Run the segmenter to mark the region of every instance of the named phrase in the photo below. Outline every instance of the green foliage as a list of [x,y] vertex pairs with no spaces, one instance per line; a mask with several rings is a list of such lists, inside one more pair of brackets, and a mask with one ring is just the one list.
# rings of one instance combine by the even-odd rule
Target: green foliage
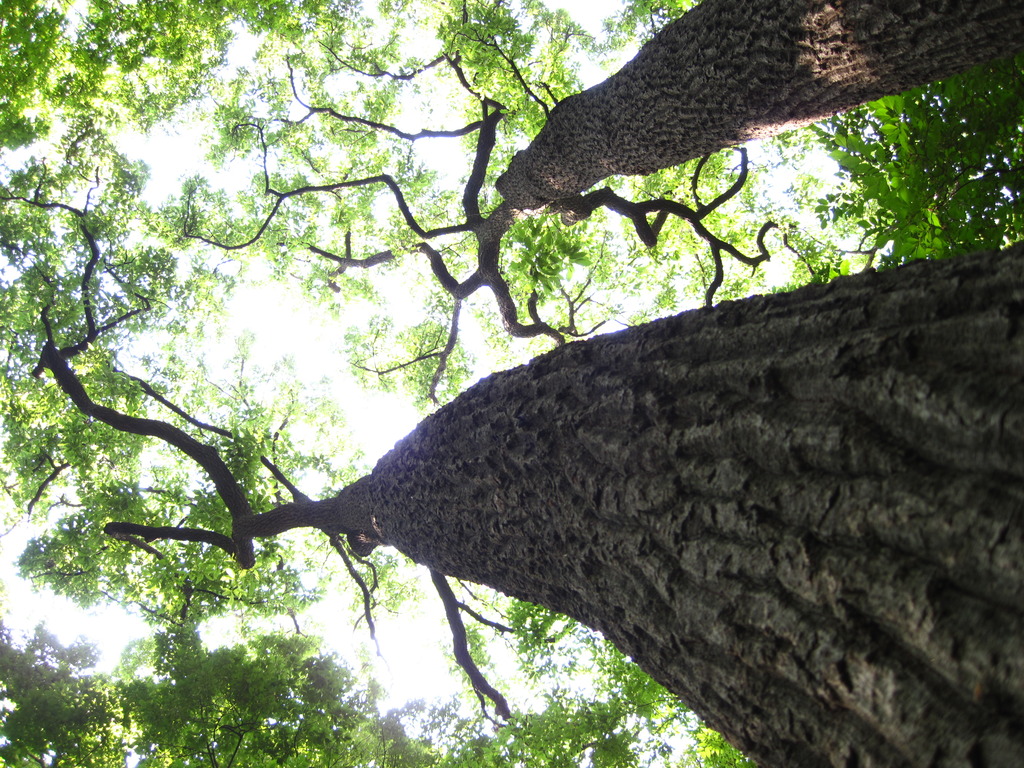
[[211,760],[222,766],[326,766],[352,761],[358,753],[354,735],[375,714],[371,701],[353,687],[354,677],[332,657],[321,654],[311,640],[295,635],[254,637],[247,644],[207,650],[194,630],[185,629],[157,635],[154,643],[136,651],[118,673],[117,691],[131,725],[131,744],[141,766],[164,765],[169,760],[179,764]]
[[[460,221],[478,133],[426,138],[421,129],[458,132],[496,110],[502,113],[479,201],[484,216],[500,202],[492,182],[559,100],[580,89],[584,68],[616,61],[693,2],[645,0],[628,4],[597,41],[566,13],[538,2],[282,1],[47,3],[5,0],[0,19],[0,250],[2,466],[15,517],[34,529],[18,565],[36,584],[88,606],[113,599],[153,624],[154,636],[131,648],[114,676],[88,673],[95,656],[81,643],[64,648],[42,630],[20,645],[0,632],[2,760],[17,766],[61,759],[82,765],[122,765],[130,747],[143,765],[187,765],[216,756],[218,765],[540,766],[747,766],[747,762],[593,632],[536,606],[487,595],[475,607],[513,627],[502,642],[471,626],[474,649],[511,686],[517,716],[497,731],[481,725],[475,701],[414,703],[380,715],[378,685],[299,635],[259,634],[273,616],[300,619],[327,594],[346,591],[354,621],[363,602],[322,540],[295,534],[259,542],[257,568],[242,572],[221,549],[197,543],[119,541],[102,533],[107,520],[229,531],[226,508],[196,464],[162,444],[112,429],[75,409],[49,376],[33,377],[49,324],[58,346],[76,344],[94,323],[106,327],[72,363],[93,400],[131,416],[165,420],[218,451],[258,513],[290,497],[260,460],[267,456],[309,495],[325,495],[364,474],[368,460],[346,422],[370,410],[368,392],[401,395],[422,412],[455,397],[472,379],[550,348],[551,338],[511,339],[488,296],[456,302],[439,284],[407,216],[427,230]],[[1022,59],[897,97],[759,146],[745,187],[702,222],[713,234],[754,256],[760,225],[771,219],[772,275],[726,258],[718,300],[834,278],[883,253],[886,263],[999,245],[1021,236]],[[701,305],[717,270],[707,242],[682,221],[669,219],[652,249],[642,245],[631,222],[600,210],[570,227],[551,215],[520,219],[506,235],[498,258],[521,321],[533,311],[566,337],[581,337]],[[697,209],[730,188],[739,173],[738,153],[728,150],[642,178],[608,180],[614,192],[631,200],[673,199]],[[376,609],[396,611],[422,596],[397,554],[377,552],[360,573],[379,584]],[[178,156],[181,189],[154,188],[131,143],[138,138],[155,170],[166,170],[164,132],[188,135],[196,157]],[[460,231],[431,239],[456,282],[476,269],[476,238]],[[217,619],[242,626],[247,641],[213,648],[199,640]],[[816,139],[842,168],[839,181],[827,178]],[[473,343],[449,346],[453,328]],[[382,174],[402,190],[406,212]]]
[[41,626],[21,643],[16,643],[9,629],[0,624],[0,761],[11,768],[44,765],[75,765],[84,768],[106,768],[123,764],[124,752],[116,702],[106,678],[86,674],[96,661],[95,649],[81,640],[65,647]]
[[884,265],[894,265],[921,258],[938,258],[981,249],[1003,247],[1024,237],[1024,217],[1020,204],[1024,187],[1024,56],[984,66],[946,81],[885,98],[822,124],[812,130],[840,166],[848,183],[845,188],[822,198],[816,209],[823,222],[852,221],[862,230],[862,248],[885,249]]
[[141,766],[191,765],[315,767],[345,765],[377,765],[399,768],[434,764],[429,745],[408,735],[401,721],[411,719],[408,712],[393,712],[381,719],[377,712],[374,686],[362,685],[336,657],[321,651],[316,641],[297,635],[256,636],[241,644],[209,649],[191,626],[160,634],[126,648],[121,666],[111,675],[90,671],[96,660],[96,649],[80,640],[66,647],[42,627],[20,644],[0,625],[0,756],[6,766],[73,765],[85,768],[112,768],[130,763]]
[[743,757],[736,748],[725,739],[722,734],[705,726],[698,726],[693,732],[693,737],[695,744],[693,751],[697,759],[696,764],[701,768],[755,768],[754,762]]
[[594,260],[579,228],[566,228],[551,217],[538,217],[521,220],[508,235],[512,259],[508,268],[511,277],[548,294],[555,293],[569,275],[568,271],[574,267],[591,267]]

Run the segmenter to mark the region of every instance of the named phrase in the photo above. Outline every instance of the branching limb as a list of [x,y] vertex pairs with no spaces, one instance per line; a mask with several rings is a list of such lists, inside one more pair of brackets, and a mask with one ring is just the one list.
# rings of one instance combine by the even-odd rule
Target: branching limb
[[496,713],[505,720],[511,718],[511,712],[505,697],[488,683],[474,661],[468,647],[468,638],[460,613],[460,604],[443,574],[431,569],[431,578],[442,601],[453,638],[454,654],[456,661],[467,674],[475,691],[480,698],[485,716],[484,696],[494,703]]
[[[212,480],[219,495],[234,519],[253,515],[247,498],[236,480],[215,449],[201,442],[174,426],[162,421],[130,416],[108,407],[97,404],[89,396],[81,382],[62,355],[51,342],[44,344],[41,363],[46,369],[50,370],[58,384],[80,412],[123,432],[158,438],[179,450],[198,464]],[[240,552],[240,563],[244,555]]]
[[316,107],[305,102],[299,95],[294,70],[288,60],[289,77],[293,97],[297,103],[307,110],[307,115],[296,122],[302,122],[314,114],[325,115],[341,122],[359,126],[375,131],[391,134],[401,139],[413,142],[425,138],[455,138],[463,136],[478,130],[484,122],[481,120],[474,121],[459,129],[447,130],[435,130],[423,129],[415,133],[410,133],[393,126],[359,117],[340,113],[332,107]]
[[342,558],[351,577],[358,585],[363,596],[364,614],[371,639],[374,643],[379,657],[383,658],[376,634],[376,630],[372,612],[373,605],[372,592],[354,565],[346,550],[345,546],[340,535],[334,533],[328,538],[334,548]]
[[[131,416],[93,401],[78,376],[68,363],[69,359],[85,351],[94,340],[128,317],[131,312],[101,326],[97,325],[93,314],[91,292],[92,275],[99,260],[98,245],[89,233],[90,258],[83,272],[82,299],[87,315],[87,331],[78,343],[58,349],[48,315],[48,306],[40,314],[46,337],[35,374],[39,375],[49,369],[57,384],[81,413],[125,433],[158,438],[180,451],[197,463],[209,476],[234,521],[253,514],[245,494],[216,449],[197,440],[180,429],[164,421]],[[255,560],[251,540],[240,538],[236,541],[222,534],[205,531],[202,539],[231,553],[243,567],[251,567]],[[146,538],[145,533],[115,528],[115,531]],[[89,232],[83,222],[82,229]]]
[[383,377],[400,370],[407,368],[416,364],[439,356],[442,352],[435,347],[429,351],[421,353],[412,358],[385,368],[373,368],[363,364],[357,363],[352,364],[356,368]]
[[288,479],[275,463],[265,456],[261,456],[261,463],[269,470],[276,480],[282,484],[289,492],[295,502],[306,503],[311,502],[311,499],[294,485]]
[[514,60],[505,52],[494,36],[486,38],[471,38],[482,44],[495,50],[508,66],[510,71],[515,79],[523,89],[527,96],[541,107],[547,119],[551,111],[548,106],[532,89]]
[[497,125],[503,117],[502,106],[489,100],[482,100],[483,117],[480,123],[480,128],[473,165],[465,187],[462,202],[467,222],[474,224],[479,223],[482,219],[479,203],[480,193],[484,183],[491,154],[496,143]]
[[[260,240],[267,231],[283,204],[291,198],[309,194],[333,194],[342,190],[382,184],[389,188],[407,225],[417,236],[426,239],[473,230],[473,225],[466,223],[428,229],[421,227],[411,212],[401,188],[391,175],[385,174],[360,179],[317,185],[305,185],[286,191],[281,191],[272,187],[269,180],[269,174],[265,172],[264,193],[275,198],[271,208],[254,235],[240,243],[226,243],[191,231],[190,222],[194,217],[191,213],[191,200],[187,198],[183,232],[184,236],[228,251],[246,248]],[[267,149],[264,144],[265,154]]]
[[513,628],[495,621],[488,619],[476,611],[463,601],[458,601],[458,608],[470,616],[479,623],[503,633],[510,633],[515,631]]
[[584,337],[591,335],[604,325],[605,321],[598,322],[592,329],[581,331],[577,328],[576,313],[586,304],[592,302],[591,298],[586,295],[592,283],[593,276],[592,272],[576,294],[572,296],[560,287],[559,291],[566,303],[568,319],[566,325],[559,327],[559,331],[567,336]]
[[445,61],[454,72],[461,86],[470,94],[475,98],[482,103],[486,101],[485,97],[472,87],[461,65],[461,56],[457,51],[454,55],[445,55]]
[[394,260],[395,254],[389,249],[364,258],[356,258],[352,257],[351,240],[351,231],[347,231],[345,238],[345,256],[339,256],[333,253],[312,245],[307,246],[308,250],[313,253],[334,262],[338,265],[333,275],[339,275],[343,273],[349,268],[368,268]]
[[376,72],[367,72],[359,69],[349,62],[342,59],[334,49],[321,42],[320,45],[343,67],[357,74],[371,78],[386,78],[403,81],[409,81],[426,71],[437,66],[446,60],[446,56],[440,56],[432,61],[410,72],[396,74],[386,71],[375,65]]
[[707,204],[700,204],[697,188],[699,175],[703,165],[699,164],[693,175],[692,183],[695,199],[698,204],[697,214],[701,219],[712,211],[718,208],[737,194],[744,186],[748,177],[748,156],[745,148],[741,147],[736,150],[740,155],[740,172],[731,186]]
[[516,214],[506,203],[502,203],[491,214],[485,222],[487,226],[478,229],[477,268],[475,275],[469,279],[479,279],[481,284],[490,288],[494,296],[504,327],[509,334],[518,338],[531,338],[542,335],[546,335],[559,345],[564,343],[564,336],[546,322],[538,322],[536,317],[531,325],[520,323],[518,310],[507,281],[501,271],[499,262],[501,245],[501,240],[515,220]]
[[[142,306],[130,310],[100,326],[96,324],[92,293],[92,285],[94,274],[102,256],[98,241],[86,222],[86,210],[61,203],[42,202],[39,198],[39,189],[32,199],[19,196],[0,197],[0,201],[18,201],[45,210],[60,210],[73,214],[78,220],[78,228],[86,242],[89,252],[89,258],[83,268],[80,289],[83,312],[86,326],[85,332],[77,343],[60,348],[60,354],[67,360],[87,350],[103,333],[111,330],[137,315],[149,310],[151,306],[149,299],[137,293],[133,294]],[[42,310],[41,317],[48,341],[53,344],[54,335],[48,319],[49,305]],[[34,377],[40,377],[45,367],[41,361],[31,372]]]
[[438,363],[428,390],[428,396],[433,403],[438,404],[437,391],[442,377],[447,367],[448,361],[457,344],[460,312],[462,303],[460,299],[456,299],[449,327],[449,331],[445,345],[439,350],[436,345],[439,340],[435,340],[433,347],[430,351],[420,353],[408,360],[385,368],[374,368],[361,364],[353,364],[356,368],[380,376],[384,376],[425,361],[437,358]]
[[[763,225],[757,236],[758,255],[753,257],[746,255],[733,245],[712,233],[704,223],[707,216],[738,194],[748,179],[748,162],[746,150],[740,147],[740,172],[729,188],[717,196],[709,203],[701,203],[697,187],[700,174],[708,158],[701,158],[691,180],[692,192],[697,205],[696,209],[677,201],[661,198],[637,203],[623,198],[607,187],[582,195],[559,201],[551,205],[552,210],[560,213],[563,223],[568,225],[587,219],[598,207],[604,207],[629,219],[642,242],[649,247],[654,246],[669,216],[685,219],[696,234],[709,244],[714,264],[715,274],[705,294],[705,304],[710,306],[714,295],[725,278],[721,254],[726,253],[742,263],[755,267],[770,258],[764,240],[766,233],[777,225],[771,221]],[[654,214],[653,224],[647,217]]]
[[454,305],[448,338],[445,347],[440,351],[438,363],[429,388],[428,395],[433,404],[439,404],[437,396],[437,390],[441,379],[447,366],[448,360],[456,345],[458,337],[459,321],[461,306],[461,300],[457,299]]
[[427,243],[420,243],[419,250],[428,257],[432,272],[443,289],[457,300],[464,300],[485,284],[484,275],[479,268],[464,281],[460,283],[449,271],[440,252]]
[[202,430],[212,432],[228,438],[233,437],[233,433],[228,430],[200,421],[172,403],[160,394],[147,382],[140,378],[122,371],[117,371],[138,384],[141,389],[150,397],[183,419],[188,423]]

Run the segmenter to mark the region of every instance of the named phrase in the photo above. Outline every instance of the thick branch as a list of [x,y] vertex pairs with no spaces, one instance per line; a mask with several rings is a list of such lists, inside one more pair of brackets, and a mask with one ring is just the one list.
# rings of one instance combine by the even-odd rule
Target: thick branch
[[122,522],[108,522],[104,527],[104,533],[115,538],[126,540],[130,537],[136,537],[146,542],[150,542],[158,540],[168,540],[204,543],[220,548],[233,557],[237,556],[235,544],[232,538],[223,534],[205,529],[186,527],[164,526],[153,526]]
[[[486,177],[487,167],[496,142],[496,132],[497,126],[503,116],[500,105],[484,100],[482,106],[484,116],[481,125],[472,169],[467,181],[463,196],[463,207],[468,223],[475,223],[482,219],[479,204],[480,192]],[[488,107],[493,107],[493,111],[488,112]]]

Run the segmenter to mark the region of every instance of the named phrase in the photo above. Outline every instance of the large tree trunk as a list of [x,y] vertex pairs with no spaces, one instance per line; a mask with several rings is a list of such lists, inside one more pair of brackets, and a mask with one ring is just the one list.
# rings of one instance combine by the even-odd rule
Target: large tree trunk
[[382,540],[437,570],[564,612],[597,629],[727,737],[766,766],[1020,766],[1024,764],[1024,420],[1024,247],[852,277],[786,294],[730,303],[557,349],[529,365],[485,379],[428,419],[337,501],[372,508]]
[[560,103],[531,145],[517,155],[496,185],[508,204],[520,210],[533,209],[580,192],[608,176],[647,174],[749,139],[766,137],[837,113],[876,98],[947,77],[981,63],[1024,49],[1024,4],[1019,0],[706,0],[660,32],[613,77]]

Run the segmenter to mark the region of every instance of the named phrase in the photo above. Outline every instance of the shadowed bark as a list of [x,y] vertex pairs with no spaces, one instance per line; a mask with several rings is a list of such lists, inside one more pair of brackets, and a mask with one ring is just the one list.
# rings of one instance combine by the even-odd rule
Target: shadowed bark
[[1023,247],[864,275],[781,295],[725,304],[555,350],[524,367],[493,375],[426,420],[357,484],[356,493],[371,506],[381,540],[443,574],[484,584],[570,615],[599,630],[740,747],[767,766],[1018,766],[1024,763],[1024,426]]

